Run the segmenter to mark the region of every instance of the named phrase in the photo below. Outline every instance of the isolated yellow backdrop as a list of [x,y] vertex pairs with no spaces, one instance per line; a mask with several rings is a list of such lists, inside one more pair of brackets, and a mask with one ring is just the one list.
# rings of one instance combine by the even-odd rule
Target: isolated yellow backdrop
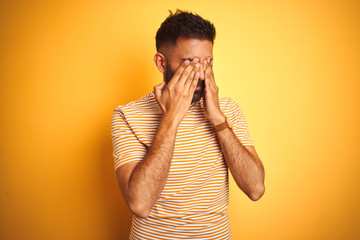
[[360,239],[359,181],[360,154],[359,145],[360,16],[360,1],[201,1],[117,1],[105,0],[40,1],[21,0],[0,2],[1,37],[0,42],[0,97],[1,101],[0,198],[0,239],[55,240],[71,239],[104,240],[127,239],[131,217],[118,187],[113,169],[110,123],[114,108],[144,95],[163,79],[153,63],[156,31],[170,10],[179,8],[193,11],[212,21],[218,29],[214,49],[215,76],[222,96],[230,96],[237,101],[244,112],[252,139],[265,167],[266,194],[257,202],[253,202],[231,181],[229,208],[233,239]]

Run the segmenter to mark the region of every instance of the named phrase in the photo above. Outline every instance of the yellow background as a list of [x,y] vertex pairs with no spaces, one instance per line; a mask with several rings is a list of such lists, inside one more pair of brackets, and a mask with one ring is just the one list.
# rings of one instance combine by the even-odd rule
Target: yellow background
[[153,63],[156,31],[171,10],[178,8],[194,11],[213,22],[218,30],[214,50],[215,76],[222,96],[230,96],[238,102],[246,117],[251,137],[265,166],[266,193],[258,202],[253,202],[231,181],[229,208],[233,239],[360,239],[359,174],[360,158],[359,137],[360,23],[360,1],[201,1],[112,1],[108,0],[86,1],[75,0],[51,1],[5,1],[0,2],[0,82],[1,116],[0,183],[1,223],[0,238],[6,240],[78,239],[99,240],[127,239],[131,216],[118,188],[113,168],[110,122],[114,108],[144,95],[163,79]]

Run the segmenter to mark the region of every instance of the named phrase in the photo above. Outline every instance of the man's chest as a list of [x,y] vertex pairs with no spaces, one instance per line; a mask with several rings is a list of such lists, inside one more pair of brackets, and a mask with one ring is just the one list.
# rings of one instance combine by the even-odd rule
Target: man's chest
[[[169,174],[169,176],[181,174],[183,175],[194,174],[194,171],[209,171],[210,169],[220,165],[224,165],[221,149],[216,135],[210,122],[202,111],[189,111],[179,125],[177,132]],[[156,134],[160,121],[160,116],[154,116],[153,118],[133,124],[132,128],[139,141],[145,145],[149,149]]]
[[[187,113],[179,125],[177,130],[174,148],[174,155],[186,155],[191,154],[193,155],[201,152],[208,151],[212,152],[220,149],[216,134],[210,122],[202,111],[198,110],[194,110]],[[160,122],[161,117],[160,113],[155,115],[149,116],[142,118],[137,117],[136,120],[130,119],[128,122],[133,132],[140,142],[148,148],[151,146],[157,132]]]

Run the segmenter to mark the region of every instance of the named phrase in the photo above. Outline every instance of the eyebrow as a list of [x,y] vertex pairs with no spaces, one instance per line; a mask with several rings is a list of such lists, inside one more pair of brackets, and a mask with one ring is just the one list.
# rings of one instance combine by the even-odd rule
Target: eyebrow
[[[192,61],[195,57],[192,58],[190,57],[186,58],[182,58],[181,60],[183,61],[187,60]],[[211,61],[213,59],[211,56]]]
[[191,61],[195,58],[183,58],[180,60],[184,61],[187,60]]

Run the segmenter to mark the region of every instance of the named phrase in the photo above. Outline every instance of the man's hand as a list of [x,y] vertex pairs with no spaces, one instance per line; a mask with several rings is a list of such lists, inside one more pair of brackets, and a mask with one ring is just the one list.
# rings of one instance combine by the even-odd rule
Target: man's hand
[[119,185],[126,201],[132,212],[139,217],[147,218],[159,195],[164,187],[169,173],[170,165],[173,155],[177,130],[179,124],[185,115],[190,105],[199,77],[198,71],[199,67],[199,59],[191,61],[187,60],[181,64],[168,84],[162,83],[154,88],[155,97],[163,112],[163,116],[161,120],[154,139],[143,160],[138,163],[129,163],[119,168],[117,174]]
[[177,123],[180,123],[189,108],[196,87],[199,79],[199,74],[198,72],[200,64],[198,58],[195,58],[192,62],[185,60],[178,68],[171,79],[168,84],[162,83],[154,87],[155,97],[163,112],[164,116],[168,116]]
[[205,73],[205,90],[203,94],[204,102],[204,110],[208,118],[211,122],[213,125],[217,125],[225,121],[225,117],[222,113],[220,109],[219,103],[218,96],[219,89],[215,82],[214,75],[212,67],[213,65],[213,61],[209,58],[205,60],[204,59]]
[[[264,181],[264,167],[253,146],[243,146],[235,134],[231,129],[229,129],[222,131],[216,133],[227,165],[235,181],[239,187],[251,200],[256,201],[263,195],[265,190]],[[208,59],[204,61],[205,69],[205,81],[204,104],[204,110],[208,118],[212,123],[213,125],[217,125],[225,121],[225,117],[220,110],[218,98],[218,88],[215,82],[213,70],[212,71],[213,62]]]

